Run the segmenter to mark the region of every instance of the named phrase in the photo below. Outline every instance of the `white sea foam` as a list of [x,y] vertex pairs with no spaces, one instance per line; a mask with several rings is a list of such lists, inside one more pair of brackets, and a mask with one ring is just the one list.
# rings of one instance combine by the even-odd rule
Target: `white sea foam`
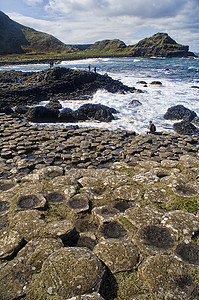
[[[190,88],[194,85],[198,85],[199,81],[199,77],[197,69],[199,69],[199,60],[176,59],[172,60],[151,58],[152,59],[132,58],[134,59],[118,58],[92,58],[94,59],[79,60],[62,62],[59,66],[63,66],[75,69],[88,70],[89,63],[92,69],[96,65],[98,73],[102,74],[106,73],[114,79],[119,80],[124,84],[128,86],[133,86],[144,91],[144,93],[111,94],[103,90],[98,90],[89,103],[100,103],[116,109],[119,113],[115,115],[115,120],[109,123],[89,120],[90,121],[75,123],[81,127],[88,127],[88,126],[100,128],[133,130],[139,133],[146,133],[149,119],[154,121],[158,131],[173,131],[172,126],[173,122],[164,119],[163,117],[169,107],[179,104],[181,104],[199,114],[199,89]],[[28,71],[43,70],[48,68],[48,65],[30,65],[26,66],[13,66],[12,68],[16,70]],[[68,107],[74,110],[88,102],[75,100],[62,102],[63,107]],[[133,100],[139,100],[143,105],[135,107],[128,104]],[[151,81],[160,81],[163,85],[152,85]],[[138,81],[146,81],[147,87],[138,83]],[[9,67],[3,67],[0,69],[9,69]]]

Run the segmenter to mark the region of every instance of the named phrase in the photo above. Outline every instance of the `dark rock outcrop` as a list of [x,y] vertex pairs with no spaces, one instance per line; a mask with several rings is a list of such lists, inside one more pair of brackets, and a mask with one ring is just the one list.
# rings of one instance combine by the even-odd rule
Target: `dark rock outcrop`
[[82,121],[88,120],[88,119],[101,121],[104,122],[109,122],[113,120],[114,118],[112,114],[112,113],[116,113],[118,112],[114,109],[101,104],[92,104],[88,103],[81,106],[78,110],[74,111],[73,115],[75,120],[76,119]]
[[173,124],[173,127],[176,132],[180,134],[190,134],[199,133],[199,129],[193,125],[193,124],[188,121],[181,121],[181,122]]
[[[142,91],[136,89],[122,84],[119,80],[115,80],[110,77],[91,72],[73,70],[61,67],[58,67],[37,73],[26,73],[22,74],[15,71],[15,76],[21,78],[21,83],[10,82],[8,86],[7,84],[1,86],[0,91],[0,103],[5,102],[10,106],[23,105],[33,105],[45,100],[60,97],[64,100],[73,99],[87,95],[92,96],[97,90],[102,89],[106,90],[111,93],[142,92]],[[44,78],[47,73],[48,75],[48,80],[43,79],[40,83],[37,80],[38,75]],[[7,76],[5,72],[1,73],[3,77]]]
[[59,112],[58,119],[59,122],[74,122],[75,120],[74,116],[73,115],[73,110],[69,108],[65,108],[63,109]]
[[58,120],[58,116],[59,112],[58,110],[51,109],[41,106],[37,106],[35,107],[29,108],[29,109],[25,115],[28,120],[32,122],[55,122]]
[[187,108],[182,105],[175,105],[177,106],[170,107],[167,111],[164,116],[164,119],[171,120],[185,120],[190,122],[197,116],[195,112]]

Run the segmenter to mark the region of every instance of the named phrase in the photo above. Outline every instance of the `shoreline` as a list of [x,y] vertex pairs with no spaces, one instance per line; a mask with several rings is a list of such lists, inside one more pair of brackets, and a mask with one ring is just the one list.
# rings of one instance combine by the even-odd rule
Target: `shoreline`
[[83,56],[65,57],[54,57],[52,56],[51,58],[31,59],[25,59],[17,61],[9,60],[11,61],[1,61],[1,56],[0,59],[0,66],[11,65],[16,65],[43,64],[43,63],[50,64],[51,61],[59,62],[60,61],[68,61],[83,60],[99,58],[130,58],[134,59],[145,58],[161,58],[174,59],[178,58],[189,59],[199,59],[199,57],[198,56],[194,57],[190,56],[186,57],[164,57],[156,56],[158,57],[153,56],[145,57],[140,56],[116,55],[104,55],[106,56],[101,55],[97,55],[95,56],[86,56],[88,57]]

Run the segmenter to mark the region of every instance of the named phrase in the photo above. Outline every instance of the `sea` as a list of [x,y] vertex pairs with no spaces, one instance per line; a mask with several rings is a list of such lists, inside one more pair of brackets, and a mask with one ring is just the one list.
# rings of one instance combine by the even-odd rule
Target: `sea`
[[[75,123],[80,127],[86,127],[103,128],[111,130],[119,129],[130,131],[134,131],[140,134],[146,134],[149,120],[153,121],[158,131],[173,132],[173,125],[174,121],[165,120],[164,115],[169,107],[180,104],[194,111],[199,115],[199,58],[158,58],[153,57],[149,58],[97,58],[69,61],[62,61],[56,66],[89,71],[87,66],[91,65],[91,73],[96,68],[98,74],[107,74],[114,79],[121,81],[125,85],[139,89],[143,91],[143,93],[112,94],[102,89],[97,91],[91,100],[74,100],[60,101],[63,107],[68,107],[74,110],[86,103],[102,104],[116,109],[118,113],[114,115],[115,119],[109,123],[90,120],[86,122]],[[13,69],[17,71],[34,71],[38,72],[49,68],[49,64],[29,64],[27,65],[14,65],[0,66],[0,70],[9,70]],[[132,100],[137,100],[141,103],[138,107],[131,104]],[[163,84],[159,85],[150,84],[155,81],[159,81]],[[64,127],[70,124],[67,124],[51,125]],[[44,105],[47,103],[41,99],[40,105]],[[146,84],[139,84],[140,80],[146,82]]]

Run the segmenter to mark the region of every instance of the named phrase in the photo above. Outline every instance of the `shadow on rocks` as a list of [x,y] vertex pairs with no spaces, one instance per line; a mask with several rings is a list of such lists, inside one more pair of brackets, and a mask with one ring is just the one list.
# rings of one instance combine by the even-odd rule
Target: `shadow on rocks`
[[105,300],[112,300],[117,298],[118,285],[115,278],[111,272],[107,267],[106,269],[106,278],[102,284],[102,285],[99,292]]

